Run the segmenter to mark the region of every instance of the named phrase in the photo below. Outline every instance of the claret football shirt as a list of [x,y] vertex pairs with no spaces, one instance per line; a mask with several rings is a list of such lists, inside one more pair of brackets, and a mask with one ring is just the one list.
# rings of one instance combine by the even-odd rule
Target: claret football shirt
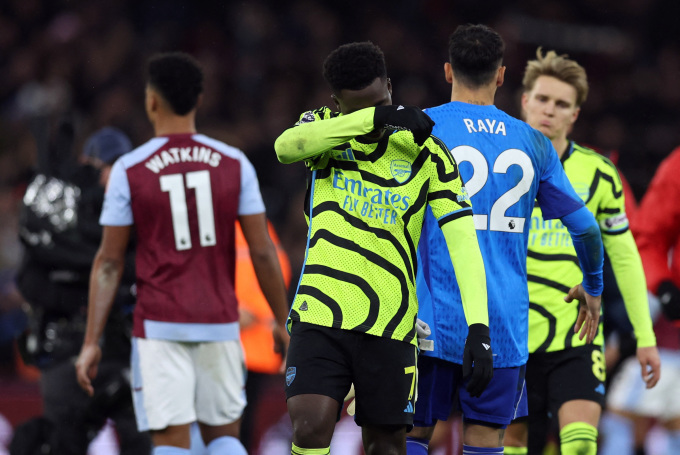
[[238,339],[238,310],[234,287],[235,255],[235,222],[238,216],[257,214],[265,211],[253,165],[240,150],[201,134],[178,134],[154,138],[116,161],[112,169],[100,222],[103,226],[121,226],[134,225],[137,237],[136,267],[137,279],[137,303],[134,314],[133,336],[183,341],[210,341]]

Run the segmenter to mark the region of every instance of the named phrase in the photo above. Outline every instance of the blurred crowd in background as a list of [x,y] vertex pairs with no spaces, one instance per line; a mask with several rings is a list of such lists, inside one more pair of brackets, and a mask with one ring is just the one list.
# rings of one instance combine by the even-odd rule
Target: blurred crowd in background
[[22,253],[17,231],[19,203],[35,169],[37,143],[49,136],[63,113],[75,117],[76,143],[73,154],[79,154],[86,136],[104,126],[117,126],[129,136],[136,147],[153,135],[144,111],[144,62],[154,52],[180,50],[194,55],[203,66],[206,74],[205,95],[197,116],[198,131],[242,149],[256,168],[268,214],[289,256],[294,284],[302,262],[307,231],[302,211],[306,175],[304,165],[282,166],[276,159],[272,143],[282,131],[292,125],[303,111],[332,103],[329,90],[321,75],[321,64],[328,53],[342,43],[369,39],[383,48],[394,90],[394,102],[427,107],[448,102],[450,89],[443,77],[448,35],[462,23],[485,23],[498,30],[506,42],[506,82],[496,95],[496,106],[518,117],[521,76],[527,60],[535,57],[537,46],[568,54],[587,69],[591,89],[571,138],[577,141],[613,155],[639,200],[659,163],[680,142],[680,35],[673,0],[522,0],[518,2],[462,0],[289,1],[79,0],[4,0],[0,5],[0,318],[0,374],[6,377],[17,374],[14,338],[26,322],[17,310],[22,301],[12,284]]

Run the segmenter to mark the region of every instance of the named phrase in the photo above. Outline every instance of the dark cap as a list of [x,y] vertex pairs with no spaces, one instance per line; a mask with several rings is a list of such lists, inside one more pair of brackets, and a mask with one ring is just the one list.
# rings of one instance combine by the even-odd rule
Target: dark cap
[[111,127],[104,127],[94,133],[86,140],[82,154],[86,157],[97,159],[107,164],[112,164],[122,155],[132,150],[132,145],[130,140],[127,135],[117,128]]

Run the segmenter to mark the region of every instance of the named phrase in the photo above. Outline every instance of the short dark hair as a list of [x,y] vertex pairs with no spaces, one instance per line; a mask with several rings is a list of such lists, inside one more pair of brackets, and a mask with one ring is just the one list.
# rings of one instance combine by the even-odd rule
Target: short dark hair
[[480,24],[469,24],[459,26],[449,38],[449,61],[458,81],[472,88],[478,88],[491,82],[502,62],[505,45],[500,35],[488,26]]
[[323,64],[323,76],[336,95],[343,89],[352,90],[360,90],[366,88],[377,78],[386,79],[387,73],[384,55],[381,49],[370,41],[356,42],[342,45],[329,54]]
[[204,77],[202,69],[196,60],[188,54],[177,52],[156,54],[149,59],[147,69],[147,82],[154,89],[167,101],[176,114],[182,116],[187,114],[196,107],[199,96],[203,91],[203,83]]

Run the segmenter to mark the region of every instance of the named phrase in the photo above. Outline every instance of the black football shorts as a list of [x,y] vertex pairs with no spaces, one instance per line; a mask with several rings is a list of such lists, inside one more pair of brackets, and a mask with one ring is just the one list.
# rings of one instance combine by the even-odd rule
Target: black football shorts
[[539,418],[548,412],[555,415],[564,402],[575,400],[586,400],[596,402],[604,407],[605,402],[605,370],[604,355],[600,346],[590,344],[583,346],[575,347],[553,352],[545,352],[530,354],[526,370],[526,380],[529,416]]
[[417,352],[415,345],[404,342],[366,334],[361,332],[326,327],[295,321],[291,329],[291,340],[288,352],[285,378],[287,399],[302,394],[321,394],[335,399],[341,405],[353,382],[356,395],[356,409],[355,420],[358,425],[405,425],[409,430],[412,426],[417,382],[416,368]]

